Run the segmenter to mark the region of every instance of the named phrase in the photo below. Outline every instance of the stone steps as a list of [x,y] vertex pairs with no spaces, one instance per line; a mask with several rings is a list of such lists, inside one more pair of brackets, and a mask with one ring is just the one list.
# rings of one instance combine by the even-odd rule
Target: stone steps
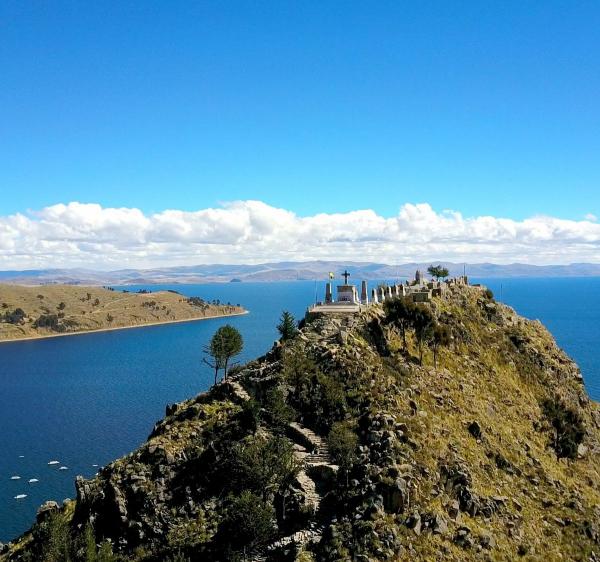
[[295,443],[294,450],[294,454],[297,460],[301,462],[303,468],[297,476],[298,481],[305,494],[307,505],[311,506],[314,514],[319,511],[321,500],[321,494],[319,493],[315,479],[319,480],[322,476],[322,470],[317,470],[326,467],[330,467],[333,471],[337,470],[337,466],[333,464],[326,441],[308,428],[296,422],[291,422],[288,427],[288,434]]
[[322,535],[324,528],[325,527],[321,526],[317,528],[301,530],[287,536],[280,538],[259,550],[252,553],[247,557],[247,562],[265,562],[269,559],[269,555],[274,554],[277,550],[291,546],[293,544],[300,548],[304,547],[310,542],[318,542]]
[[267,551],[271,551],[286,547],[292,544],[295,544],[300,547],[304,546],[309,542],[320,538],[323,529],[313,530],[302,530],[282,538],[273,543],[267,547]]
[[306,504],[312,508],[313,513],[316,513],[319,509],[321,498],[317,490],[315,481],[302,469],[297,476],[297,480],[305,494]]
[[251,398],[247,391],[246,391],[238,381],[234,380],[229,380],[225,382],[228,384],[231,389],[233,396],[239,400],[237,401],[244,402],[249,401]]
[[[291,422],[288,427],[288,434],[294,444],[294,457],[301,462],[302,468],[297,476],[298,483],[305,494],[306,504],[315,515],[319,510],[321,501],[321,496],[317,489],[317,484],[309,473],[313,467],[317,471],[325,466],[335,471],[338,467],[333,462],[330,455],[326,440],[308,428],[296,422]],[[273,553],[279,549],[295,544],[301,547],[312,541],[316,541],[320,538],[323,528],[317,529],[305,529],[279,539],[265,547],[248,554],[246,558],[247,562],[266,562],[269,558],[269,553]],[[233,399],[241,404],[251,399],[249,394],[237,380],[229,379],[223,383],[228,385]]]
[[[335,471],[338,467],[332,461],[326,441],[308,428],[296,422],[288,424],[288,434],[293,442],[294,455],[301,464],[302,468],[296,477],[299,485],[305,495],[306,504],[315,515],[319,510],[321,501],[321,495],[317,489],[317,484],[309,473],[314,467],[317,480],[319,472],[325,466]],[[247,555],[245,559],[249,562],[268,562],[271,553],[273,554],[278,550],[295,544],[301,547],[312,541],[318,541],[324,528],[314,528],[312,529],[305,529],[278,539],[272,543]],[[242,403],[251,399],[248,393],[237,380],[229,380],[225,383],[229,385],[233,399]]]
[[304,462],[310,465],[317,464],[332,464],[331,458],[328,453],[320,453],[318,454],[309,454],[304,457]]
[[299,443],[305,447],[311,453],[319,453],[328,454],[328,447],[326,441],[308,428],[296,422],[293,422],[288,425],[288,433],[293,440],[297,443]]

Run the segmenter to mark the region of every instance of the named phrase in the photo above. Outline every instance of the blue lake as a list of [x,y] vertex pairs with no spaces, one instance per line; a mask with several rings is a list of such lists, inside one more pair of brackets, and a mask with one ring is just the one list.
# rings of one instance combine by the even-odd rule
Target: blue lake
[[[163,416],[166,404],[185,399],[207,389],[212,382],[212,373],[202,362],[202,348],[219,326],[230,322],[242,332],[246,344],[240,361],[250,360],[268,350],[277,336],[276,325],[283,309],[289,310],[298,318],[302,317],[307,306],[315,301],[315,282],[297,282],[151,286],[153,290],[172,288],[184,294],[244,305],[251,313],[244,316],[33,341],[0,344],[0,542],[10,540],[30,526],[38,506],[48,499],[61,500],[74,495],[73,481],[76,474],[92,476],[100,466],[132,450],[145,440],[154,423]],[[600,368],[596,359],[600,333],[600,278],[579,279],[510,279],[478,280],[489,286],[498,298],[511,305],[522,315],[542,320],[553,333],[560,344],[581,366],[588,389],[593,398],[600,399]],[[20,494],[28,494],[23,500],[13,499]],[[318,294],[323,295],[323,283],[319,283]],[[47,465],[52,460],[60,461],[58,465]],[[30,478],[39,479],[37,483],[27,483]]]

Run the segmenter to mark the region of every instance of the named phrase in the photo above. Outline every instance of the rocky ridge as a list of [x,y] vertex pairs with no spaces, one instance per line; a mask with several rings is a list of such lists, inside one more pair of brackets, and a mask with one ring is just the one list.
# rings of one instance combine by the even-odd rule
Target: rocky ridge
[[430,351],[419,365],[416,335],[409,331],[407,346],[380,306],[354,317],[309,317],[296,337],[245,366],[206,393],[170,407],[140,449],[106,467],[92,480],[77,479],[77,499],[63,507],[46,506],[32,530],[9,547],[2,560],[52,560],[47,558],[57,520],[64,522],[75,559],[85,560],[81,537],[92,532],[94,543],[109,545],[114,560],[359,560],[600,560],[600,408],[587,397],[579,370],[539,322],[526,320],[476,287],[456,287],[430,305],[438,322],[448,326],[452,335],[450,346],[439,349],[435,368]]

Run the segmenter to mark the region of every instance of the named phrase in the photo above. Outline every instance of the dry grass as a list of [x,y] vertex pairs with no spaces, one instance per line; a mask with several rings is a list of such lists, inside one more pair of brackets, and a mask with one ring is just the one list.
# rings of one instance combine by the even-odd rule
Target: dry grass
[[227,305],[208,305],[201,307],[190,303],[185,296],[167,291],[154,292],[149,294],[127,293],[96,287],[89,287],[61,285],[37,286],[33,287],[1,284],[0,289],[0,315],[21,308],[26,314],[25,321],[21,324],[0,323],[0,341],[53,336],[59,334],[50,328],[35,328],[35,322],[41,315],[64,314],[60,321],[66,328],[64,333],[69,334],[97,330],[114,329],[162,323],[184,321],[245,313],[242,307]]
[[[556,393],[580,396],[585,395],[570,375],[576,368],[558,347],[549,333],[540,323],[517,319],[516,327],[529,344],[527,355],[542,356],[545,365],[533,368],[531,373],[525,372],[517,351],[506,353],[507,334],[512,327],[483,321],[472,292],[466,307],[459,307],[451,300],[437,302],[438,311],[452,314],[453,322],[467,325],[470,341],[440,351],[437,369],[433,369],[431,353],[427,355],[424,367],[414,365],[403,385],[414,390],[410,393],[425,415],[406,417],[418,447],[412,456],[418,465],[436,475],[441,464],[457,461],[468,470],[472,478],[472,490],[481,497],[503,496],[508,499],[501,512],[488,520],[463,514],[462,520],[476,536],[483,532],[492,532],[497,546],[487,554],[490,560],[583,560],[585,550],[581,527],[586,511],[600,508],[600,466],[598,452],[600,433],[594,414],[599,406],[591,401],[581,410],[587,421],[586,443],[591,450],[586,457],[575,461],[559,460],[549,445],[549,433],[540,429],[544,422],[539,401]],[[471,560],[471,554],[439,537],[429,536],[410,538],[422,559],[437,559],[443,551],[445,560]],[[413,499],[422,511],[445,513],[448,499],[444,494],[433,494],[425,478]],[[397,397],[394,413],[409,412],[406,395],[402,394]],[[477,441],[466,428],[476,420],[483,430],[483,437]],[[507,460],[515,471],[500,469],[496,462],[497,454]],[[583,511],[573,510],[569,503],[576,498],[581,503]],[[418,354],[413,339],[409,338],[409,352],[414,356]],[[526,545],[529,552],[521,557],[517,553],[519,545]],[[402,343],[396,337],[391,346],[399,349]],[[405,360],[398,355],[399,367]]]

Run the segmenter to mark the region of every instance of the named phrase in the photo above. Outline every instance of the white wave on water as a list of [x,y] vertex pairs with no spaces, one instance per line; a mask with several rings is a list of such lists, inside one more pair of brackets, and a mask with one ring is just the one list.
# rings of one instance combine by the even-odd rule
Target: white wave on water
[[27,497],[27,494],[19,494],[15,496],[14,495],[14,499],[18,500],[23,499]]
[[12,475],[10,479],[13,480],[17,480],[21,479],[21,477],[17,475],[14,475],[13,477]]
[[32,478],[27,481],[30,483],[35,483],[40,481],[36,478]]
[[66,466],[60,466],[59,470],[68,470],[68,467]]
[[48,462],[48,465],[55,465],[60,464],[60,461],[54,460]]

